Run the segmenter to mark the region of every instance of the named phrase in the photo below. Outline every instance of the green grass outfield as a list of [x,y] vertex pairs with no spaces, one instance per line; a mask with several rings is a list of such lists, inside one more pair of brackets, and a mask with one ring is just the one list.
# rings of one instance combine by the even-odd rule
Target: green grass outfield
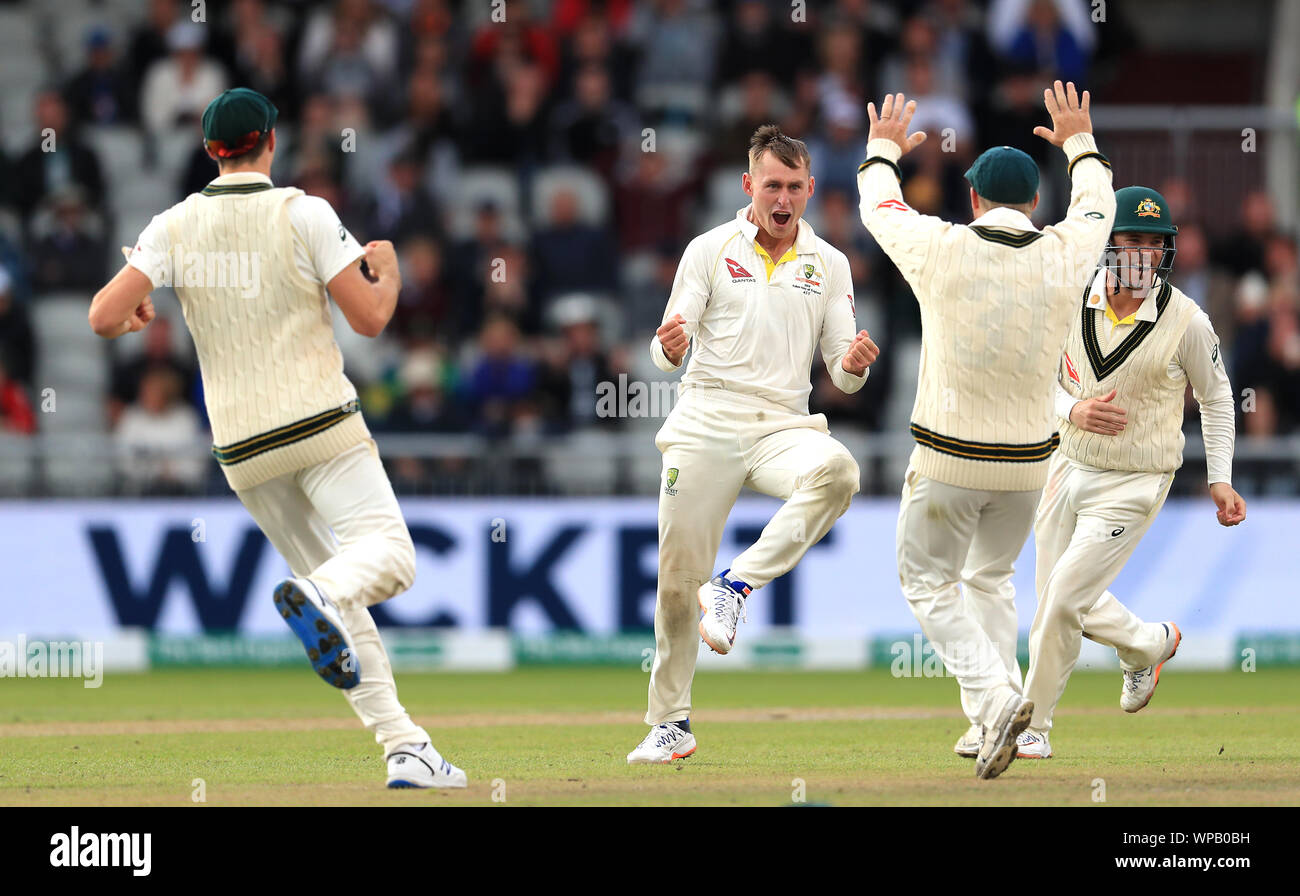
[[203,779],[207,805],[354,804],[409,805],[505,805],[784,805],[802,793],[808,802],[841,805],[1094,805],[1104,786],[1105,805],[1300,804],[1300,669],[1267,669],[1256,672],[1181,672],[1171,663],[1150,706],[1138,715],[1124,714],[1118,707],[1120,673],[1080,673],[1071,681],[1052,736],[1055,759],[1017,762],[995,782],[975,781],[971,763],[950,753],[964,727],[952,679],[894,679],[886,671],[701,673],[696,679],[693,728],[700,745],[695,757],[664,767],[628,767],[624,756],[641,738],[647,674],[620,668],[530,668],[502,674],[398,674],[399,694],[416,720],[431,731],[439,748],[471,776],[466,792],[387,791],[380,751],[340,695],[310,674],[303,669],[172,670],[107,676],[101,689],[85,689],[79,680],[0,680],[0,805],[194,805],[195,779]]

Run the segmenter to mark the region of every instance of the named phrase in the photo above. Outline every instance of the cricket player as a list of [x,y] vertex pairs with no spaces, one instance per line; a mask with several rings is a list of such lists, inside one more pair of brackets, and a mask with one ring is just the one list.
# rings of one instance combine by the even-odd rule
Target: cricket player
[[1057,411],[1062,439],[1052,461],[1035,523],[1037,610],[1030,634],[1030,664],[1024,692],[1034,706],[1032,724],[1017,739],[1021,758],[1050,758],[1052,715],[1078,658],[1083,636],[1117,649],[1124,677],[1120,703],[1124,711],[1137,712],[1150,702],[1162,668],[1178,648],[1182,636],[1175,623],[1145,623],[1122,605],[1108,589],[1163,506],[1175,472],[1182,464],[1184,395],[1189,382],[1200,407],[1210,493],[1221,525],[1234,526],[1245,520],[1246,503],[1230,484],[1236,410],[1216,335],[1207,314],[1167,280],[1174,261],[1176,229],[1164,196],[1145,186],[1118,189],[1112,237],[1096,273],[1077,302],[1059,366]]
[[[95,332],[109,339],[141,330],[155,317],[149,291],[167,283],[174,287],[197,350],[216,457],[233,490],[293,573],[273,590],[274,605],[306,648],[312,667],[325,681],[339,688],[386,753],[389,787],[466,787],[466,775],[443,758],[399,703],[389,661],[368,607],[400,594],[412,585],[416,566],[413,544],[333,339],[329,298],[333,297],[354,331],[377,337],[392,316],[401,284],[394,248],[388,241],[358,245],[326,201],[293,188],[274,187],[269,177],[276,148],[276,108],[262,94],[242,87],[223,92],[208,105],[201,120],[207,152],[218,164],[220,177],[150,221],[115,277],[95,297],[88,317]],[[374,280],[362,274],[363,258]]]
[[[847,449],[829,435],[825,414],[809,415],[810,371],[818,350],[834,384],[847,394],[859,391],[880,351],[867,332],[856,328],[852,278],[846,256],[817,236],[801,216],[816,186],[806,145],[765,124],[752,135],[742,186],[753,201],[730,221],[691,240],[681,260],[663,320],[650,346],[654,363],[665,372],[678,369],[691,350],[678,401],[655,439],[663,459],[663,482],[659,502],[659,572],[655,617],[656,651],[649,684],[648,735],[627,757],[629,763],[664,763],[693,754],[697,744],[690,727],[691,686],[698,653],[697,633],[719,655],[730,652],[748,595],[792,569],[848,507],[859,486],[859,468]],[[744,486],[786,500],[757,540],[718,575],[711,574],[729,512]]]
[[963,708],[982,736],[974,767],[978,778],[996,778],[1016,758],[1016,737],[1028,726],[1033,707],[1023,696],[1015,651],[1017,623],[1011,580],[1016,559],[1027,538],[1058,435],[1054,414],[1056,368],[1081,282],[1066,276],[1078,258],[1100,257],[1115,213],[1110,168],[1091,135],[1089,94],[1057,81],[1043,96],[1054,126],[1033,131],[1064,151],[1073,181],[1067,218],[1040,231],[1028,218],[1037,203],[1038,169],[1026,153],[1005,146],[984,152],[967,173],[974,223],[966,227],[919,214],[902,200],[898,159],[924,141],[925,133],[906,133],[916,105],[901,94],[884,99],[879,116],[871,103],[867,156],[858,175],[862,221],[908,282],[919,301],[922,320],[922,355],[911,429],[916,444],[906,472],[897,530],[898,567],[902,589],[927,638],[961,687]]

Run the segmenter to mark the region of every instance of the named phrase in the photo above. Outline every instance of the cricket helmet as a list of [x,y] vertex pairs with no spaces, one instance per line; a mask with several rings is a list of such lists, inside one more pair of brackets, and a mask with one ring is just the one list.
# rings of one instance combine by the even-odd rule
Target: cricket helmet
[[1172,269],[1176,252],[1175,241],[1177,228],[1173,223],[1168,203],[1158,191],[1142,186],[1131,186],[1119,189],[1115,193],[1117,207],[1114,222],[1101,265],[1109,269],[1120,283],[1129,286],[1120,276],[1121,271],[1132,270],[1139,266],[1119,264],[1123,248],[1115,244],[1114,233],[1145,233],[1163,235],[1164,244],[1160,259],[1153,271],[1162,280],[1166,279]]

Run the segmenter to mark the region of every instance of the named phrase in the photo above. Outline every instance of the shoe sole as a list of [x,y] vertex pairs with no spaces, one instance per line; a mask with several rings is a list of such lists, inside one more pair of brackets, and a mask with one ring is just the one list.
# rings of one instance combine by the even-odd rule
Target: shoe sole
[[404,779],[390,780],[386,785],[388,789],[463,789],[468,785],[459,783],[451,784],[418,783]]
[[959,757],[968,758],[977,758],[979,754],[978,748],[972,751],[966,751],[954,748],[953,752]]
[[[726,655],[730,650],[733,644],[727,644],[726,648],[721,648],[710,639],[706,631],[703,619],[701,619],[699,626],[699,632],[704,643],[717,654]],[[699,599],[697,591],[697,602],[700,608],[702,614],[707,614],[708,610],[707,606]]]
[[277,610],[303,645],[313,669],[325,682],[339,689],[348,690],[360,683],[359,665],[350,653],[342,633],[293,582],[287,580],[279,584],[274,593],[274,602]]
[[1151,690],[1146,699],[1141,705],[1133,709],[1126,710],[1126,712],[1133,713],[1139,712],[1148,705],[1153,696],[1159,681],[1161,672],[1163,665],[1173,658],[1176,654],[1177,650],[1181,643],[1181,631],[1175,624],[1171,623],[1170,624],[1174,631],[1175,638],[1173,650],[1160,663],[1156,665],[1153,675],[1153,682]]
[[1049,752],[1046,756],[1039,754],[1033,754],[1017,752],[1016,756],[1020,759],[1026,759],[1035,760],[1052,758],[1053,754]]
[[982,768],[978,767],[978,758],[976,773],[977,779],[988,780],[995,778],[1004,772],[1017,757],[1018,753],[1016,739],[1030,724],[1034,707],[1033,701],[1022,702],[1012,716],[1003,726],[995,743],[993,751],[988,760]]
[[628,760],[628,765],[643,764],[668,764],[677,760],[688,758],[696,752],[697,746],[684,753],[674,753],[670,759],[660,760]]

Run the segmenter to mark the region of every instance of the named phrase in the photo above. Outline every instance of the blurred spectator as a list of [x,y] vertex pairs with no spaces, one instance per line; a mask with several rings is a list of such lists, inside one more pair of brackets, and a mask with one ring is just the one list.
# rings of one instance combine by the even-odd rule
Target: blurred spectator
[[[631,1],[605,4],[605,15],[593,9],[584,13],[578,20],[562,47],[561,64],[557,91],[561,96],[572,97],[576,91],[575,84],[577,73],[589,66],[597,66],[603,69],[609,78],[611,94],[623,102],[634,102],[635,51],[616,31],[611,20],[619,17],[615,7],[621,7],[630,15]],[[576,4],[562,0],[555,11],[557,19],[564,14],[560,6]]]
[[471,101],[472,110],[465,135],[464,155],[478,164],[493,164],[512,165],[525,174],[545,158],[547,140],[545,103],[547,96],[543,72],[535,65],[521,63],[509,69],[504,82],[491,79],[478,89]]
[[551,197],[545,225],[535,233],[532,246],[532,269],[538,297],[543,302],[561,292],[580,291],[595,291],[613,294],[617,287],[617,248],[605,228],[585,223],[580,219],[577,193],[567,187],[559,187]]
[[89,296],[106,282],[107,243],[103,219],[87,208],[80,190],[69,186],[52,195],[42,208],[48,211],[48,217],[43,211],[34,218],[32,249],[32,284],[37,293],[82,289]]
[[751,136],[760,126],[780,121],[782,101],[771,76],[759,69],[742,75],[736,88],[736,97],[740,107],[731,115],[724,114],[720,121],[714,123],[708,141],[706,163],[712,167],[733,168],[739,166],[743,171],[745,155]]
[[857,193],[857,168],[865,155],[866,131],[863,126],[864,115],[857,103],[841,95],[833,95],[825,104],[825,136],[809,139],[808,147],[812,160],[812,173],[816,180],[816,191],[829,190],[840,190],[850,193]]
[[1253,191],[1243,196],[1240,221],[1236,229],[1214,247],[1212,256],[1216,264],[1225,268],[1235,276],[1240,276],[1250,271],[1264,271],[1264,246],[1276,228],[1276,213],[1271,197],[1265,191]]
[[[668,159],[663,152],[638,152],[633,153],[631,172],[620,180],[615,189],[615,217],[620,245],[626,251],[651,248],[666,239],[684,247],[690,202],[698,188],[698,183],[690,178],[700,173],[681,170],[670,170]],[[747,167],[745,154],[748,149],[748,135],[744,142],[732,150],[736,181]]]
[[143,125],[155,137],[164,135],[178,128],[186,127],[197,132],[197,125],[207,104],[227,87],[226,75],[221,66],[204,55],[205,34],[203,26],[183,20],[168,31],[169,56],[153,64],[144,77],[139,100]]
[[0,266],[0,358],[10,378],[28,387],[32,387],[35,368],[36,345],[30,318],[25,306],[15,301],[12,278],[4,267]]
[[[900,34],[898,50],[887,58],[880,67],[880,80],[888,93],[904,92],[908,98],[917,98],[918,110],[924,109],[920,97],[936,95],[962,100],[968,96],[967,77],[961,57],[950,54],[939,54],[939,34],[930,17],[917,15],[905,21]],[[917,84],[914,80],[914,65],[924,62],[930,67],[925,84]]]
[[387,176],[376,184],[362,230],[368,240],[386,239],[399,242],[416,235],[440,237],[443,229],[442,213],[422,183],[422,172],[418,156],[411,150],[401,152],[388,163]]
[[127,58],[127,71],[133,95],[137,95],[146,74],[154,63],[168,56],[168,35],[174,25],[181,21],[178,0],[148,0],[146,19],[133,31]]
[[230,6],[225,29],[219,32],[224,38],[216,53],[232,73],[233,79],[238,85],[255,89],[269,98],[276,106],[282,116],[293,118],[297,108],[294,84],[286,54],[285,40],[281,28],[271,21],[264,0],[236,0]]
[[399,246],[399,262],[402,275],[402,288],[393,318],[387,330],[390,335],[406,342],[425,341],[433,339],[450,340],[460,336],[449,279],[445,273],[442,248],[436,240],[423,236],[412,238]]
[[932,0],[926,8],[929,22],[934,34],[935,57],[945,67],[938,80],[945,90],[969,102],[974,102],[987,94],[996,71],[996,64],[985,37],[981,10],[969,0]]
[[616,375],[601,341],[597,302],[589,295],[577,293],[558,298],[548,314],[551,324],[560,332],[560,339],[554,342],[547,353],[546,362],[541,372],[539,392],[543,417],[555,431],[563,432],[575,427],[618,421],[617,417],[597,417],[598,385],[603,382],[616,382]]
[[472,86],[479,88],[489,79],[500,84],[509,84],[509,73],[519,68],[535,69],[543,93],[556,80],[559,68],[559,53],[551,33],[540,23],[533,21],[531,4],[522,0],[512,0],[506,5],[504,22],[488,21],[483,24],[473,38],[470,52],[469,73]]
[[1030,64],[1053,77],[1086,84],[1089,59],[1096,41],[1088,13],[1089,7],[1081,0],[992,0],[988,13],[988,32],[991,45],[1008,62]]
[[432,349],[415,349],[405,357],[399,375],[403,394],[384,423],[383,430],[402,433],[448,433],[463,432],[467,425],[462,411],[448,395],[447,383],[450,373],[446,362],[440,353]]
[[459,129],[448,104],[445,79],[434,70],[420,70],[413,75],[408,85],[406,114],[401,122],[385,135],[396,146],[406,147],[416,160],[425,174],[424,183],[433,185],[436,200],[453,193],[458,165],[458,151]]
[[88,32],[85,43],[87,53],[86,64],[65,86],[63,93],[73,119],[83,124],[114,125],[134,120],[134,94],[129,77],[119,64],[112,43],[110,32],[104,26],[96,26]]
[[587,64],[576,74],[574,98],[557,106],[551,116],[553,159],[591,167],[607,181],[611,179],[620,148],[626,140],[639,138],[636,113],[613,96],[609,76],[604,68],[595,64]]
[[399,57],[398,29],[372,0],[337,0],[330,8],[318,8],[310,14],[301,39],[298,68],[302,81],[336,97],[345,96],[362,99],[380,112],[382,120],[400,95],[397,65]]
[[28,435],[36,432],[36,417],[22,383],[8,374],[4,352],[0,349],[0,433],[10,433]]
[[638,81],[641,91],[649,91],[655,105],[671,119],[686,120],[682,117],[700,111],[681,104],[681,100],[667,91],[676,88],[701,89],[712,83],[716,38],[714,22],[709,16],[698,13],[684,0],[651,0],[638,7],[640,18],[635,29],[640,39],[641,59]]
[[57,90],[44,90],[37,94],[35,102],[36,138],[30,149],[19,158],[13,173],[15,202],[26,221],[49,195],[72,186],[79,186],[90,203],[99,209],[105,200],[103,178],[100,163],[94,150],[82,141],[69,119],[66,105]]
[[[823,28],[836,27],[849,27],[859,32],[865,61],[873,72],[898,43],[899,21],[893,5],[887,0],[835,0]],[[882,93],[892,89],[886,84],[879,83],[874,79],[864,84],[868,96],[878,103],[877,89]]]
[[175,372],[166,366],[148,369],[141,379],[138,400],[122,413],[114,432],[119,454],[119,472],[127,491],[154,494],[180,494],[192,492],[202,485],[207,465],[206,454],[201,448],[204,435],[197,412],[180,398],[181,384]]
[[799,57],[791,53],[787,36],[774,21],[766,0],[738,0],[733,9],[733,17],[724,35],[716,75],[717,85],[722,86],[730,84],[753,72],[762,72],[783,83],[793,76],[796,63]]
[[[840,21],[829,22],[821,37],[820,52],[821,71],[818,78],[817,99],[819,106],[835,100],[863,106],[873,96],[874,70],[872,61],[866,59],[861,46],[861,35],[857,30]],[[811,116],[814,110],[807,110]]]
[[479,337],[479,357],[471,366],[463,383],[465,403],[472,409],[474,430],[490,437],[502,437],[510,434],[531,410],[529,404],[534,400],[537,386],[537,372],[534,364],[521,350],[519,330],[513,321],[505,315],[494,314],[488,318]]
[[1033,128],[1041,124],[1050,125],[1043,107],[1043,88],[1045,83],[1035,68],[1029,64],[1013,64],[1006,66],[1006,75],[997,82],[988,95],[976,120],[979,131],[976,144],[981,147],[1008,145],[1021,149],[1031,156],[1041,168],[1049,164],[1049,151],[1056,152],[1049,143],[1033,135]]
[[[1206,311],[1210,312],[1211,289],[1208,245],[1204,232],[1200,226],[1194,223],[1182,224],[1175,238],[1176,252],[1175,266],[1170,277],[1171,282]],[[1173,218],[1177,221],[1186,219]],[[1212,322],[1215,315],[1211,314]]]
[[177,397],[192,402],[197,384],[197,372],[194,365],[176,353],[173,347],[173,328],[169,318],[159,315],[143,333],[143,351],[114,363],[111,371],[107,411],[110,427],[115,427],[126,409],[140,400],[144,380],[151,371],[166,370],[172,374],[177,388]]

